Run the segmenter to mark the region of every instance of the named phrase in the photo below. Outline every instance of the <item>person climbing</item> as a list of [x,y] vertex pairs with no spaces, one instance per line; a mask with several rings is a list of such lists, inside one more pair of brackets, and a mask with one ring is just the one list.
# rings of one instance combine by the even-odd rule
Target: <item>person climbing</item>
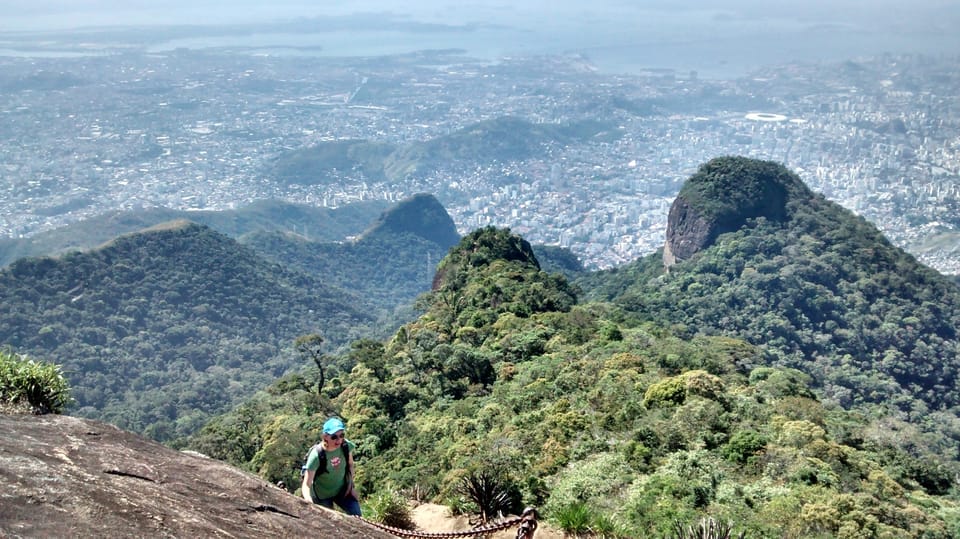
[[332,509],[334,503],[349,515],[361,516],[361,510],[357,494],[354,487],[353,479],[355,468],[352,454],[356,445],[345,439],[345,426],[342,420],[336,417],[331,417],[323,425],[321,442],[313,446],[308,453],[303,470],[302,494],[304,499]]

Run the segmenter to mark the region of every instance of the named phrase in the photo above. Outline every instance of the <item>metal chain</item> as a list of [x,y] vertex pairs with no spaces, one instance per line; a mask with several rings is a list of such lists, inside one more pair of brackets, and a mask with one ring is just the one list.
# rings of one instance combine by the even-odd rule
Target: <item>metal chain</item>
[[528,507],[524,511],[523,515],[500,523],[465,531],[449,532],[420,532],[398,528],[371,521],[359,516],[357,518],[374,527],[398,537],[420,539],[454,539],[486,535],[507,529],[518,524],[522,525],[518,528],[518,539],[532,539],[536,525],[535,508]]

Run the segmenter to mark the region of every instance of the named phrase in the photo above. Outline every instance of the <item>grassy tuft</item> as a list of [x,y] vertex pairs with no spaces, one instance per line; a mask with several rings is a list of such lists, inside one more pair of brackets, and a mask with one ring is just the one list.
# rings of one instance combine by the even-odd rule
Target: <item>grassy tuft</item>
[[6,411],[27,408],[35,414],[62,413],[71,402],[69,385],[59,366],[50,363],[38,362],[12,352],[0,350],[0,405]]

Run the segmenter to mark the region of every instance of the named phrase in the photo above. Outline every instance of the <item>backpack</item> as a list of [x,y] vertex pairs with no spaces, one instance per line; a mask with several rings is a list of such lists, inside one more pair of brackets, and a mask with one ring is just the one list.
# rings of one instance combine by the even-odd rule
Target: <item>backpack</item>
[[[307,451],[303,460],[304,463],[301,467],[301,477],[305,475],[307,471],[307,463],[310,453],[315,449],[317,450],[319,461],[318,469],[316,473],[327,473],[326,460],[326,451],[323,451],[322,442],[318,442]],[[347,467],[346,473],[348,478],[352,476],[352,470],[350,467],[350,458],[349,442],[348,444],[345,438],[341,446]]]

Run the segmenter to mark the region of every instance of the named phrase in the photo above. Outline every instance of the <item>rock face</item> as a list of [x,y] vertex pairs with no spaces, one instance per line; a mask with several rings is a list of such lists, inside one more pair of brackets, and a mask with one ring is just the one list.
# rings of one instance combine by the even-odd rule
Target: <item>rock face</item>
[[0,415],[0,537],[270,537],[321,536],[344,538],[388,538],[393,537],[352,517],[314,505],[248,473],[203,456],[176,451],[142,437],[99,422],[60,415]]
[[666,268],[691,257],[713,244],[719,235],[738,230],[752,219],[761,217],[771,221],[785,221],[788,216],[788,202],[814,196],[798,177],[780,164],[740,157],[720,157],[707,162],[686,182],[672,205],[669,213],[663,259]]
[[682,197],[678,197],[672,205],[668,217],[668,224],[663,258],[665,266],[669,267],[680,261],[688,259],[698,252],[711,244],[716,234],[716,224],[700,214]]

